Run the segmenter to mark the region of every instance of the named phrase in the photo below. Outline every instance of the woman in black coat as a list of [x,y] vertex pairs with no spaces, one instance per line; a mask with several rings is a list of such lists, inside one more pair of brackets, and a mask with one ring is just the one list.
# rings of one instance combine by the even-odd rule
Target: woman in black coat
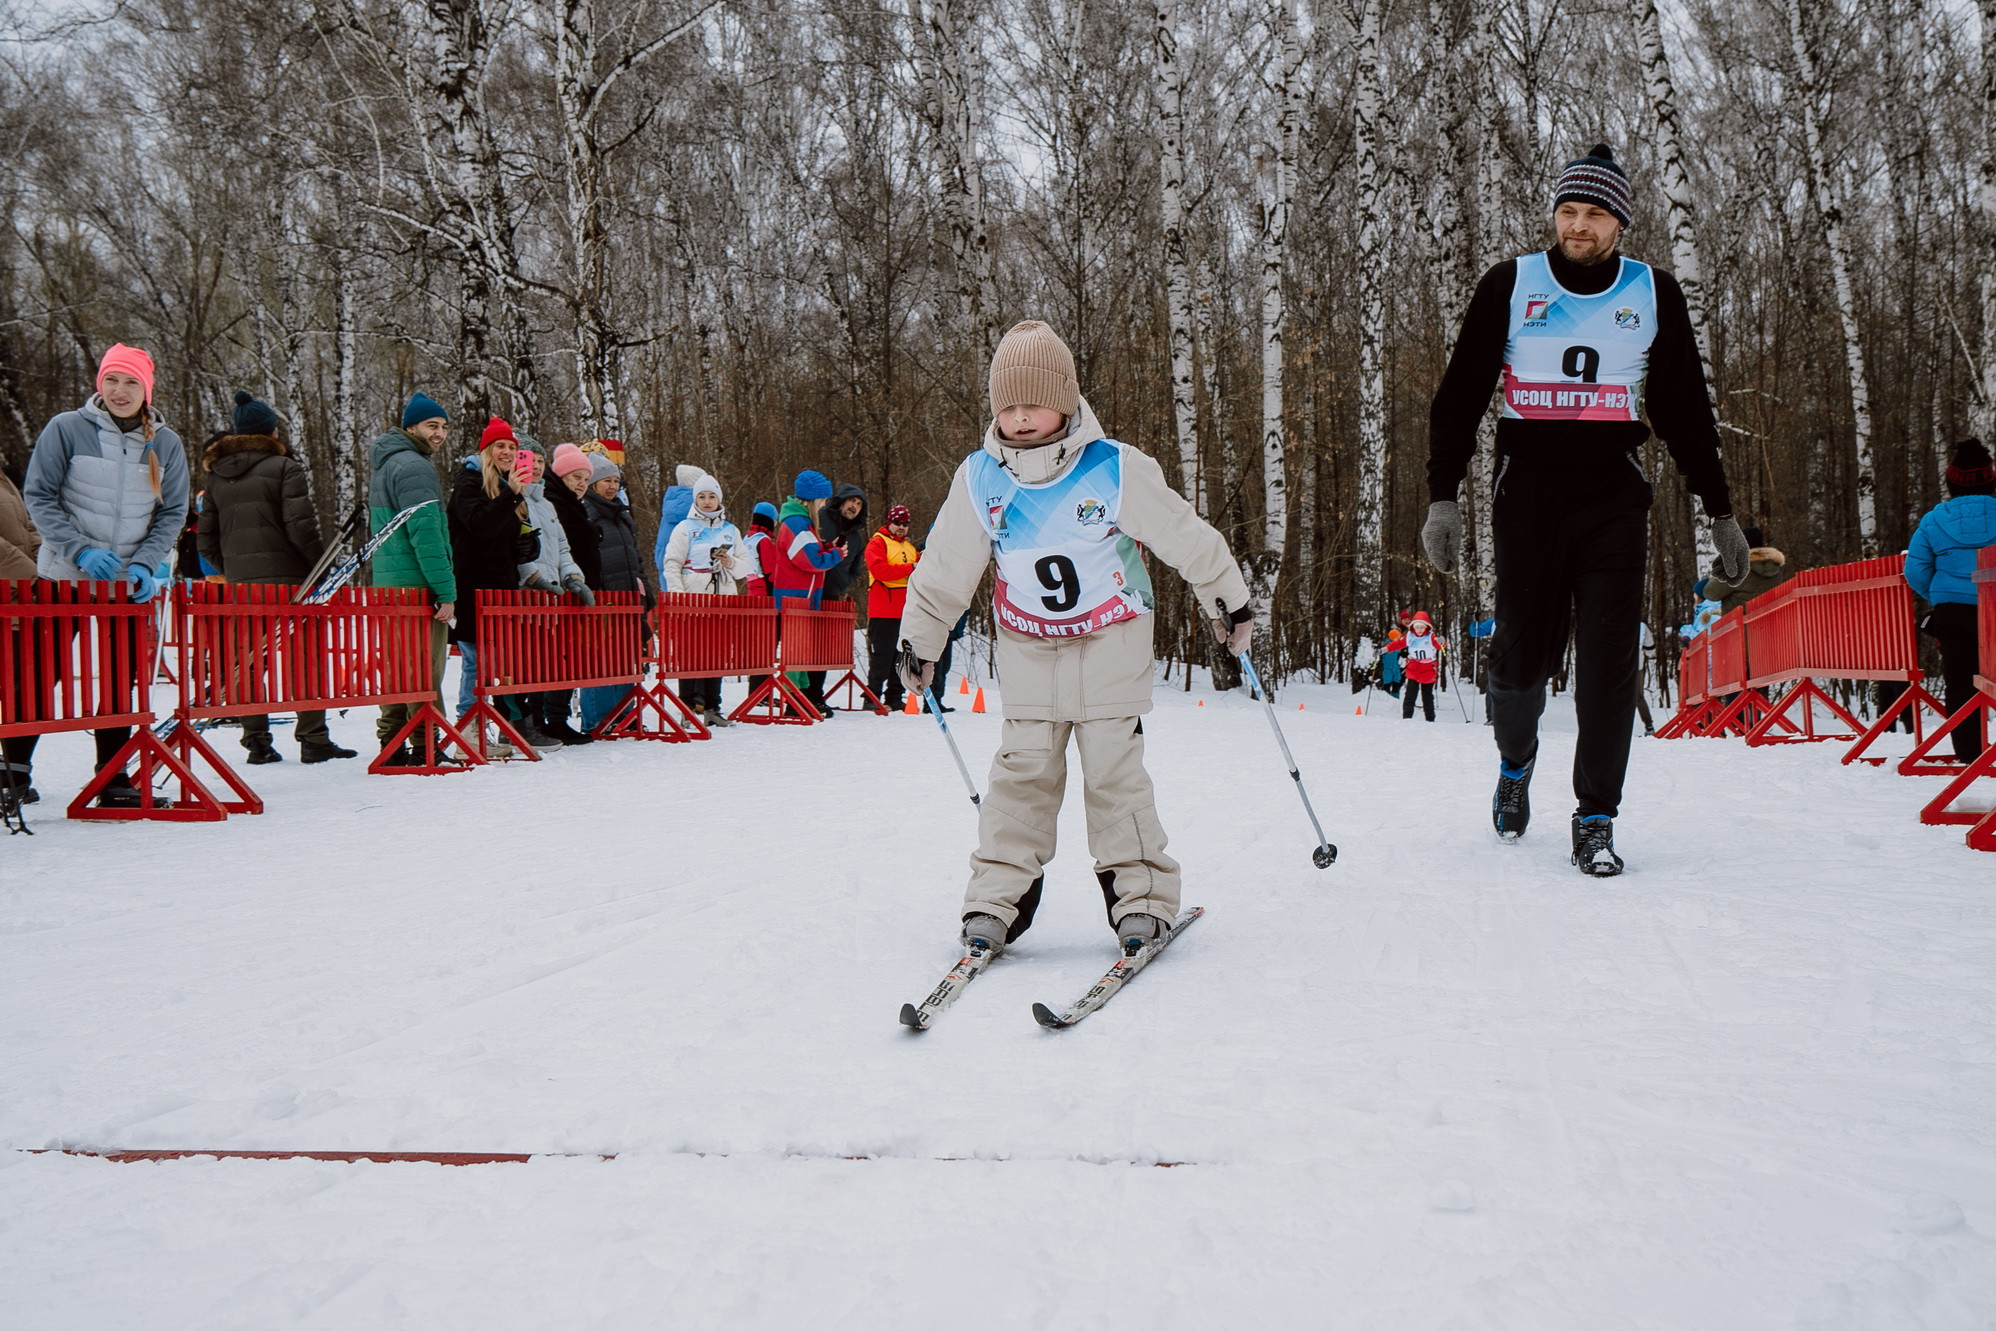
[[[495,416],[482,434],[480,451],[458,471],[446,506],[458,595],[450,639],[457,644],[462,660],[459,695],[460,716],[476,702],[473,685],[478,671],[476,591],[517,589],[520,582],[518,564],[532,558],[532,550],[522,555],[522,543],[528,532],[523,519],[522,484],[512,473],[518,445],[510,425]],[[522,734],[533,747],[559,744],[529,725],[521,725]],[[502,695],[502,710],[520,726],[522,719]]]

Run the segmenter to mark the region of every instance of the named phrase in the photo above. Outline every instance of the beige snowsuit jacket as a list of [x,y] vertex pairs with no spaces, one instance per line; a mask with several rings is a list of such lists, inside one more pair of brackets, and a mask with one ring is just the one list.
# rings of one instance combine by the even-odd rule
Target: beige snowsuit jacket
[[[998,628],[997,671],[1007,720],[1073,722],[1143,715],[1151,709],[1154,615],[1145,614],[1075,638],[1043,639]],[[1158,462],[1133,448],[1124,450],[1119,529],[1191,582],[1205,619],[1215,618],[1216,600],[1231,610],[1248,604],[1247,586],[1226,542],[1166,480]],[[956,621],[969,606],[994,552],[968,485],[969,459],[957,471],[910,582],[902,622],[903,639],[922,661],[937,660]],[[1068,431],[1077,461],[1081,447],[1105,436],[1084,398]],[[994,426],[988,427],[982,448],[1002,461]]]

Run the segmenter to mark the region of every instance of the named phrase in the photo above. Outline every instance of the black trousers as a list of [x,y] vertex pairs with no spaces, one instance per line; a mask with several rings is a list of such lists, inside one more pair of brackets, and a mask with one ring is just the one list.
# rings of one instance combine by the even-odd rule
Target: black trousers
[[[1978,663],[1977,606],[1961,603],[1941,603],[1934,606],[1921,622],[1921,629],[1937,641],[1941,650],[1945,705],[1951,715],[1969,702],[1976,693],[1974,681]],[[1972,719],[1949,734],[1955,755],[1966,764],[1979,756],[1983,747],[1979,719]]]
[[1421,700],[1426,721],[1431,722],[1435,721],[1434,686],[1433,682],[1422,682],[1409,679],[1404,682],[1405,693],[1402,699],[1402,719],[1410,719],[1414,714],[1417,698]]
[[897,618],[869,618],[867,630],[869,650],[867,685],[891,709],[897,709],[905,705],[904,689],[895,666],[899,648],[901,620]]
[[683,679],[679,681],[679,695],[684,702],[696,711],[721,710],[722,679],[718,677],[706,679]]
[[1535,758],[1548,681],[1561,664],[1570,632],[1575,646],[1574,691],[1578,731],[1572,781],[1579,815],[1617,816],[1623,789],[1640,675],[1640,622],[1647,548],[1649,485],[1632,469],[1627,485],[1602,484],[1597,491],[1542,483],[1501,487],[1492,511],[1496,578],[1496,628],[1491,647],[1489,690],[1497,743],[1503,763],[1517,768]]

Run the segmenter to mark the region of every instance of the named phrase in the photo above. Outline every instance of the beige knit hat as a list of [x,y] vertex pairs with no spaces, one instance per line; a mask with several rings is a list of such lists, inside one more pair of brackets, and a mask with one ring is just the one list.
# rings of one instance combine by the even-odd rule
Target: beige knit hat
[[1009,407],[1023,404],[1050,408],[1069,418],[1077,413],[1079,395],[1074,362],[1070,349],[1045,322],[1025,321],[1015,325],[1005,334],[994,355],[990,375],[990,404],[994,417]]

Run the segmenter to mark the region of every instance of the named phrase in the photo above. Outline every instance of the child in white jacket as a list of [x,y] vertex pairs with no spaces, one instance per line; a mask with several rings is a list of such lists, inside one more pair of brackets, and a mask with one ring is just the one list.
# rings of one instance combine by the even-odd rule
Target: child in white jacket
[[[726,518],[720,483],[711,475],[702,475],[695,481],[693,503],[689,516],[675,527],[669,540],[663,562],[664,587],[671,592],[731,596],[742,593],[751,559],[738,528]],[[711,726],[730,726],[721,711],[721,679],[680,680],[681,698]]]
[[1078,390],[1071,351],[1046,324],[1025,321],[1009,331],[995,353],[990,378],[992,421],[980,448],[960,465],[909,584],[903,616],[901,670],[910,690],[926,690],[949,635],[995,555],[998,676],[1003,680],[1004,730],[980,810],[980,837],[964,905],[963,941],[999,950],[1028,929],[1040,898],[1043,866],[1052,858],[1070,739],[1082,758],[1089,846],[1112,926],[1126,946],[1151,941],[1170,927],[1180,907],[1179,865],[1168,856],[1143,755],[1142,714],[1151,710],[1153,596],[1140,545],[1184,576],[1230,652],[1244,651],[1253,628],[1247,586],[1225,540],[1168,484],[1156,460],[1105,435]]

